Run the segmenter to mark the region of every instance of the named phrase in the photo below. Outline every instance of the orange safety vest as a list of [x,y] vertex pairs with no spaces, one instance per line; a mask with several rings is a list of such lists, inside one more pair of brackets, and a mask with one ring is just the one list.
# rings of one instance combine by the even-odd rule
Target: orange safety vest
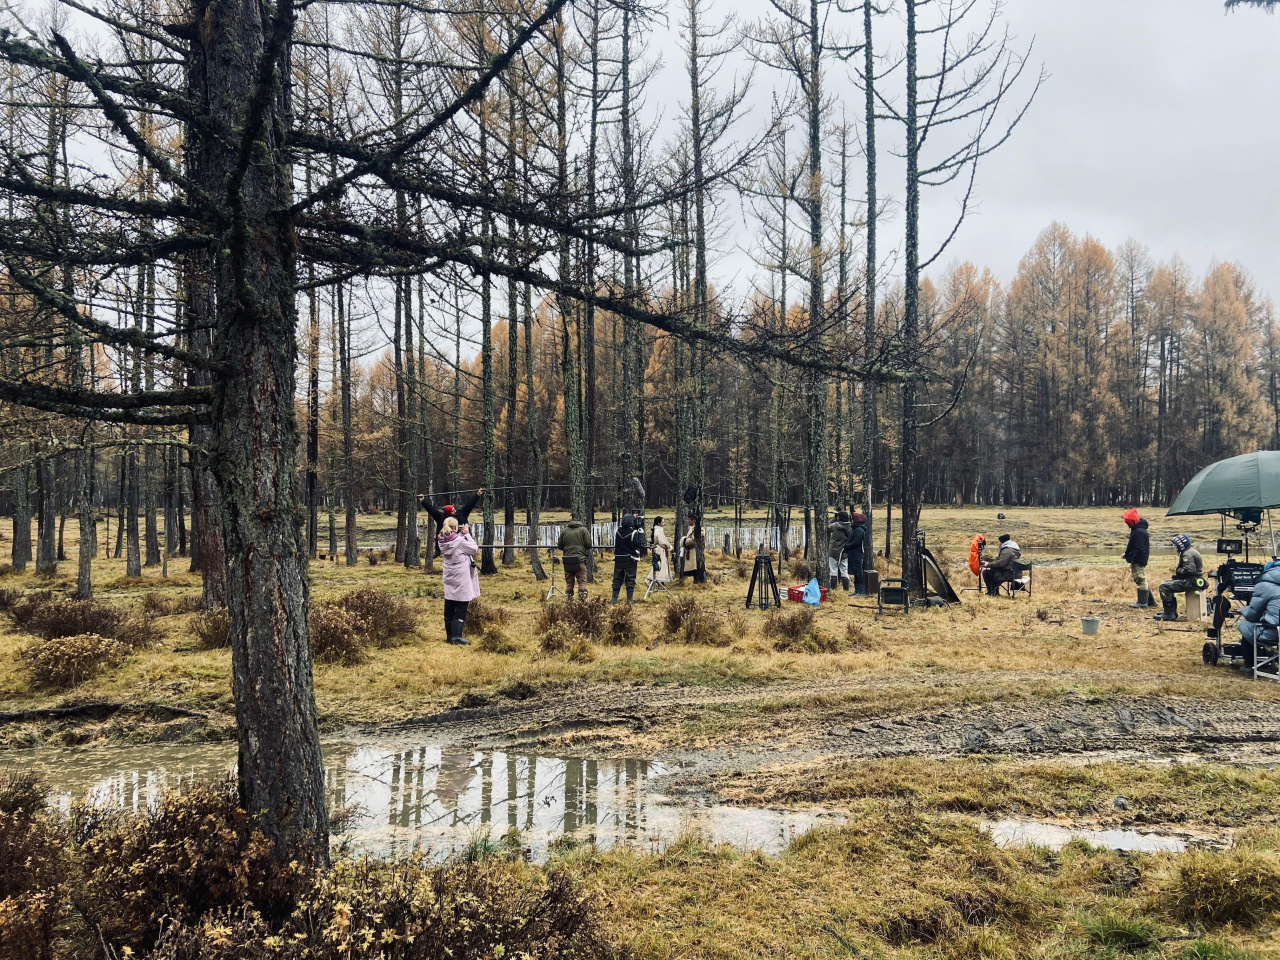
[[974,576],[980,576],[981,568],[981,556],[982,552],[985,547],[985,538],[981,535],[976,535],[972,541],[969,556],[968,565]]

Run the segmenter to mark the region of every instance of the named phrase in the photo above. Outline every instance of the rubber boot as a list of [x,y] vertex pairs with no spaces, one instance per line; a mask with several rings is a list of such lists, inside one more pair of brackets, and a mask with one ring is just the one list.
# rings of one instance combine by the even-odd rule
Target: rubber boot
[[1158,606],[1156,599],[1156,592],[1149,589],[1147,592],[1147,606],[1150,608],[1154,608]]
[[453,638],[449,641],[456,645],[470,645],[470,641],[464,638],[464,630],[465,620],[458,619],[453,622]]
[[850,584],[848,578],[840,578],[840,583],[841,587],[844,592],[848,593],[850,589]]
[[833,576],[834,577],[829,577],[829,582],[828,586],[829,592],[834,592],[837,588],[838,582],[838,578]]
[[1139,589],[1137,592],[1137,599],[1136,603],[1130,605],[1131,608],[1140,609],[1144,609],[1150,606],[1150,601],[1149,590]]
[[1157,615],[1154,619],[1170,622],[1176,622],[1178,618],[1177,607],[1177,602],[1176,597],[1167,601],[1163,601],[1163,609],[1162,613]]

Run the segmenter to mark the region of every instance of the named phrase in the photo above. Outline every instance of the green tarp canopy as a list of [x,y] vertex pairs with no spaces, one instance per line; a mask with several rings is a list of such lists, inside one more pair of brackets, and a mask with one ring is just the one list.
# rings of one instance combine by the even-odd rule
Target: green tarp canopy
[[1219,461],[1201,470],[1184,488],[1167,512],[1167,516],[1208,514],[1266,510],[1280,506],[1280,451],[1259,451]]

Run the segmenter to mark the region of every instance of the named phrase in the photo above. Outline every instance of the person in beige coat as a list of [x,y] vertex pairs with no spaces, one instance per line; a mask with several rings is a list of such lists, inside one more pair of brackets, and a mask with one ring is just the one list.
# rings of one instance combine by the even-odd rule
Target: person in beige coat
[[673,546],[666,537],[662,518],[658,517],[654,521],[651,537],[651,545],[654,559],[656,563],[655,568],[650,575],[650,579],[656,582],[668,583],[672,581],[672,556]]

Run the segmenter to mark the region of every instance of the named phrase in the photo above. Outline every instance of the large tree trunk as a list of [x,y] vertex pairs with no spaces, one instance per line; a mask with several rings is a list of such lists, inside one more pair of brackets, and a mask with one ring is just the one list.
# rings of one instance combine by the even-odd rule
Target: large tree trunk
[[[875,64],[873,42],[873,0],[864,0],[865,142],[866,166],[866,240],[864,340],[864,358],[869,369],[875,358],[877,271],[876,237],[878,218],[877,199],[876,142]],[[875,469],[875,441],[878,428],[876,418],[877,387],[872,381],[865,381],[862,386],[862,417],[863,439],[862,459],[863,487],[863,512],[867,519],[863,554],[865,571],[874,571],[873,512]]]
[[[906,70],[907,84],[906,143],[905,303],[902,331],[902,348],[906,357],[914,357],[918,350],[919,280],[919,219],[920,187],[918,171],[919,151],[917,109],[917,69],[916,0],[906,0],[907,26]],[[902,390],[903,405],[900,466],[902,519],[901,540],[902,576],[911,590],[922,593],[923,587],[916,538],[920,504],[917,434],[918,420],[917,387],[914,381],[908,379]]]
[[[222,136],[200,140],[197,180],[213,193],[225,195],[230,226],[217,273],[218,310],[212,460],[221,509],[225,546],[234,696],[237,710],[239,789],[244,809],[254,815],[280,861],[319,864],[328,860],[328,817],[312,677],[308,627],[309,584],[296,469],[298,434],[294,401],[296,360],[295,239],[292,222],[280,212],[290,207],[292,174],[284,144],[290,118],[288,45],[279,54],[270,91],[259,91],[260,62],[274,25],[263,20],[261,7],[216,0],[197,4],[198,38],[192,42],[194,69],[210,123]],[[261,121],[243,166],[228,144],[239,144],[260,115]],[[286,2],[273,10],[277,18],[293,15]]]
[[57,568],[56,530],[55,520],[56,506],[52,459],[45,457],[36,461],[37,492],[38,496],[37,506],[38,512],[36,566],[36,573],[55,573]]
[[[209,450],[212,440],[212,429],[207,425],[199,422],[190,428],[192,476],[192,543],[190,565],[192,572],[200,572],[202,577],[202,605],[206,611],[226,607],[227,595],[225,552],[218,492],[211,465]],[[212,333],[216,311],[212,255],[207,251],[194,251],[188,262],[186,311],[190,324],[189,345],[194,355],[201,357],[212,357],[213,345]],[[209,386],[213,383],[211,372],[199,366],[192,366],[188,375],[192,386]]]
[[12,475],[13,515],[13,541],[11,559],[13,569],[20,572],[25,571],[32,558],[31,529],[31,518],[29,498],[30,466],[23,466],[14,471]]

